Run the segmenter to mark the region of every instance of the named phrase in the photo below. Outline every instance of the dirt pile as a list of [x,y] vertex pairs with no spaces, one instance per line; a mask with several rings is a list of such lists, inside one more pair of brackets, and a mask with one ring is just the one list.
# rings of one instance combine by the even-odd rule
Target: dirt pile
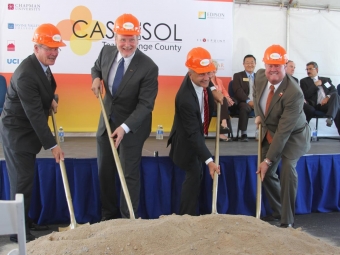
[[167,254],[197,254],[201,255],[226,254],[291,254],[340,254],[340,249],[315,238],[299,229],[282,229],[250,216],[218,215],[206,215],[198,217],[172,215],[153,220],[136,220],[118,219],[92,225],[88,225],[64,232],[55,232],[27,244],[28,254],[44,254],[48,255],[57,254],[67,255],[72,254],[130,254],[136,255]]

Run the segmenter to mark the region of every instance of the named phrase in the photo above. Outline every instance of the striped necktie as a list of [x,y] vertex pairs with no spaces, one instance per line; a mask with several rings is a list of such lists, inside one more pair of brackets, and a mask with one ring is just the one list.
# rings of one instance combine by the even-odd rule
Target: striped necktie
[[51,72],[49,68],[49,66],[45,72],[48,80],[51,85],[52,76]]
[[203,90],[204,94],[204,98],[203,102],[204,106],[204,134],[207,135],[208,135],[209,121],[209,112],[208,95],[207,90],[205,87]]

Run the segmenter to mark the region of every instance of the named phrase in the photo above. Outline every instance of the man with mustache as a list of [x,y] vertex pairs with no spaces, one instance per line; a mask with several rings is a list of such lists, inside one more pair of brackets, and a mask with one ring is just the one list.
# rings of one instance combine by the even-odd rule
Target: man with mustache
[[[115,46],[105,45],[102,49],[97,60],[91,70],[92,80],[92,91],[97,97],[102,91],[102,81],[106,92],[103,103],[113,132],[110,136],[115,139],[115,147],[119,149],[119,155],[135,216],[138,218],[138,211],[140,192],[140,165],[143,145],[151,132],[152,114],[158,89],[158,67],[152,60],[138,49],[138,38],[140,34],[140,24],[137,18],[130,14],[123,14],[116,19],[113,30],[115,34]],[[100,187],[100,195],[102,206],[102,221],[119,218],[118,198],[116,192],[115,177],[117,170],[103,117],[101,114],[97,134],[97,151]],[[123,192],[121,190],[120,201],[120,213],[123,218],[131,218]]]
[[[272,45],[266,49],[263,60],[265,64],[265,68],[258,71],[256,75],[254,90],[254,97],[255,121],[256,125],[262,124],[262,158],[263,160],[259,166],[256,173],[260,174],[267,197],[272,210],[274,214],[261,218],[266,221],[281,221],[280,227],[285,228],[294,227],[295,205],[298,181],[296,166],[298,159],[310,149],[310,129],[306,121],[305,115],[303,111],[303,105],[304,101],[302,92],[293,79],[285,73],[285,65],[287,62],[286,50],[279,45]],[[278,164],[282,161],[280,180],[276,173]]]
[[[0,121],[0,129],[3,147],[10,184],[10,196],[11,200],[15,200],[15,193],[22,193],[24,196],[25,218],[26,224],[26,241],[31,241],[36,238],[29,230],[47,230],[48,226],[40,226],[34,223],[28,216],[33,186],[33,181],[35,169],[35,159],[42,147],[46,150],[50,149],[57,163],[61,160],[64,160],[64,153],[58,145],[48,125],[49,110],[53,110],[56,114],[58,105],[54,98],[54,93],[56,89],[56,83],[49,66],[54,65],[59,53],[61,47],[66,46],[61,37],[59,30],[53,24],[42,24],[35,31],[33,36],[34,48],[34,53],[22,61],[13,74],[8,89]],[[13,235],[9,237],[11,241],[17,242],[17,236]]]
[[325,113],[327,118],[326,121],[326,126],[331,127],[334,121],[340,136],[340,116],[339,112],[340,108],[340,98],[335,87],[332,83],[331,79],[327,77],[322,77],[318,76],[318,67],[317,63],[312,61],[306,64],[306,69],[308,77],[301,79],[300,86],[303,92],[305,99],[304,110],[308,123],[314,115],[315,111],[320,111]]

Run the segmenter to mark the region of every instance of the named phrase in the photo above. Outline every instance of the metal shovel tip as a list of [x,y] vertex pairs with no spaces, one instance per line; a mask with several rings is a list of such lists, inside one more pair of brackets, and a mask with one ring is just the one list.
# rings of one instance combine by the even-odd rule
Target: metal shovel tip
[[70,224],[69,226],[65,227],[59,227],[59,232],[66,231],[71,229],[75,229],[75,228],[87,225],[91,225],[88,223],[83,224],[79,224],[75,223],[77,224]]

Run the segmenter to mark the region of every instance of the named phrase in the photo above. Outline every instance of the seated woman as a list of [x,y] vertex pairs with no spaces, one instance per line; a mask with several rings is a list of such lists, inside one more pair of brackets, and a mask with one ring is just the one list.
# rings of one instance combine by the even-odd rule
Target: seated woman
[[230,131],[227,122],[230,119],[229,114],[228,107],[232,106],[234,105],[234,101],[232,99],[229,95],[227,91],[224,87],[221,79],[217,78],[216,75],[218,68],[218,62],[214,60],[213,61],[213,62],[216,68],[216,71],[214,71],[212,76],[211,79],[212,82],[218,91],[219,91],[224,95],[223,104],[222,106],[221,104],[221,118],[220,141],[226,141],[224,142],[232,141],[232,139],[227,137],[225,134],[230,133]]

